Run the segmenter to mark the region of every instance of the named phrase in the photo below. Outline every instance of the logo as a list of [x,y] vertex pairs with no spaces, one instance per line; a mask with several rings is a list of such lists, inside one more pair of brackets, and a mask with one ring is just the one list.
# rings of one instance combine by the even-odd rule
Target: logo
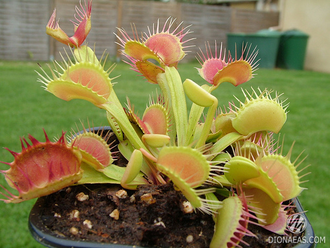
[[307,221],[305,217],[303,215],[299,214],[292,214],[294,215],[290,215],[287,220],[287,229],[291,232],[295,234],[297,234],[301,233],[305,230],[307,225]]

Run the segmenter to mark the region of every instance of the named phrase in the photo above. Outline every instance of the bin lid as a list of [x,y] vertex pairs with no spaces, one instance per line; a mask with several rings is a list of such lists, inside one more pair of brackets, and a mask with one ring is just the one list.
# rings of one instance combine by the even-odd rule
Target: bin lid
[[275,30],[267,29],[262,29],[264,30],[260,30],[255,33],[256,35],[271,37],[280,37],[281,35],[281,33]]
[[284,36],[288,36],[303,37],[309,37],[309,35],[299,30],[295,29],[290,29],[292,30],[289,30],[282,32],[282,35]]

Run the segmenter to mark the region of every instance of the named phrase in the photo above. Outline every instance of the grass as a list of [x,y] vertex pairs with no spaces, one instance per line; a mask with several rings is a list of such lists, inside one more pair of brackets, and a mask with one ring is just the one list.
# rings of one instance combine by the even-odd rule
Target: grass
[[[315,230],[317,236],[325,236],[330,233],[328,222],[330,218],[329,206],[330,200],[330,184],[327,183],[330,176],[329,158],[330,132],[329,126],[330,122],[330,99],[328,95],[330,88],[330,74],[305,71],[275,70],[259,69],[256,77],[242,87],[247,89],[260,87],[262,89],[266,88],[285,93],[283,99],[287,98],[290,103],[287,122],[281,132],[285,137],[284,151],[287,152],[294,140],[296,141],[292,157],[292,161],[305,149],[304,155],[308,155],[302,166],[313,165],[306,170],[312,173],[304,178],[310,181],[302,185],[308,188],[299,197]],[[44,141],[42,127],[46,130],[50,137],[59,137],[62,131],[69,131],[73,128],[77,130],[76,124],[81,128],[80,121],[87,125],[88,121],[95,126],[107,125],[104,111],[95,108],[92,104],[79,100],[68,102],[63,101],[44,91],[36,81],[37,76],[34,70],[40,70],[35,63],[7,62],[0,62],[0,147],[6,147],[17,152],[21,151],[19,137],[31,134],[39,140]],[[0,201],[0,247],[6,248],[13,247],[42,247],[30,236],[27,225],[28,214],[35,201],[31,200],[20,204],[6,204]],[[125,102],[126,94],[129,98],[141,115],[148,100],[150,92],[155,92],[157,85],[151,85],[139,77],[124,64],[119,64],[111,76],[122,75],[114,81],[119,82],[114,87],[121,101]],[[242,99],[241,87],[237,87],[227,84],[223,84],[213,93],[218,97],[220,105],[225,105],[229,101],[233,101],[233,94]],[[199,83],[204,83],[193,67],[198,67],[198,64],[189,63],[179,66],[182,79],[189,78]],[[12,162],[12,155],[4,149],[0,149],[0,161]],[[0,164],[0,169],[7,169],[8,165]],[[0,184],[5,184],[3,177],[1,175]]]

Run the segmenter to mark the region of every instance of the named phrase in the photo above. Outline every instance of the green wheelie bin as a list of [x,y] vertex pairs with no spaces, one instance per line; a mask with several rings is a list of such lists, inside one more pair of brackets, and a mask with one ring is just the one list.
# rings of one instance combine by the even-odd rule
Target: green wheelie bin
[[293,29],[295,30],[290,30],[282,32],[280,40],[278,55],[277,60],[277,67],[282,68],[289,69],[302,70],[304,69],[304,65],[307,46],[309,35],[301,31]]
[[266,29],[268,30],[261,30],[255,33],[249,33],[245,34],[239,33],[231,33],[227,34],[227,44],[228,49],[234,58],[235,50],[235,45],[236,43],[237,54],[237,58],[240,58],[242,50],[242,47],[245,47],[245,51],[244,58],[249,55],[247,52],[251,53],[255,47],[258,54],[255,60],[258,60],[258,68],[275,68],[276,64],[277,55],[281,33],[277,31]]

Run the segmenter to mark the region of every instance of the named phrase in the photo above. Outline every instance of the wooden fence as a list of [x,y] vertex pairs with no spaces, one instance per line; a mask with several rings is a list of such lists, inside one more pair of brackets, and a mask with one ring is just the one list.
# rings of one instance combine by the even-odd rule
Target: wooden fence
[[[226,35],[230,32],[252,32],[278,25],[279,13],[261,12],[232,8],[223,6],[192,4],[172,2],[162,2],[127,0],[94,0],[92,10],[92,28],[87,40],[90,46],[95,46],[97,56],[101,55],[106,48],[111,58],[118,57],[120,48],[116,43],[116,27],[122,27],[131,35],[131,23],[134,23],[139,33],[147,32],[147,26],[151,27],[159,19],[162,26],[168,17],[176,18],[176,25],[183,21],[182,28],[191,24],[190,30],[194,32],[186,37],[187,39],[195,37],[195,40],[186,43],[185,46],[196,45],[185,49],[190,51],[185,60],[194,59],[200,47],[203,49],[207,40],[213,48],[215,40],[219,44],[226,45]],[[45,34],[45,27],[54,8],[57,8],[57,17],[60,21],[61,28],[71,36],[73,32],[73,25],[69,20],[73,19],[75,4],[76,6],[79,0],[0,0],[0,60],[32,60],[45,61],[53,58],[59,59],[58,51],[63,51],[63,45]]]

